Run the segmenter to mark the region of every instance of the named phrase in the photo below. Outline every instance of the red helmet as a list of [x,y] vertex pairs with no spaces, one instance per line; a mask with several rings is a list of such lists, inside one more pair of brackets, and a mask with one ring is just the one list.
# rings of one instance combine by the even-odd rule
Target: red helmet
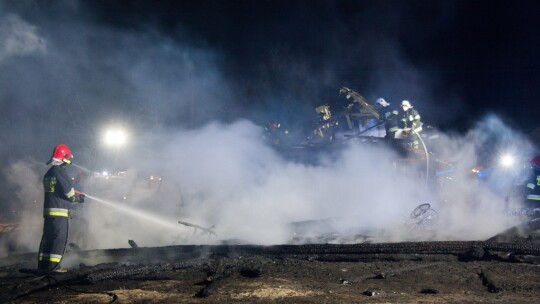
[[533,169],[540,170],[540,155],[537,155],[530,159],[529,162]]
[[51,158],[51,160],[49,160],[48,164],[54,161],[60,161],[64,163],[70,164],[73,157],[71,151],[67,145],[63,144],[58,144],[54,149]]
[[270,121],[267,125],[268,128],[271,129],[276,129],[280,128],[280,123],[276,121]]

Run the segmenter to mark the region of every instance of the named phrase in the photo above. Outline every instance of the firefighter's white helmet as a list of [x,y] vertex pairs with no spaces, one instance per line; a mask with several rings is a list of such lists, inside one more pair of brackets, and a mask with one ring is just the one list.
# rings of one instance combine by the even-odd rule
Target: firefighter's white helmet
[[376,103],[383,107],[386,107],[390,105],[390,103],[389,103],[383,98],[378,98],[376,101]]
[[408,100],[403,100],[401,104],[401,106],[403,109],[405,111],[411,108],[412,108],[412,106]]

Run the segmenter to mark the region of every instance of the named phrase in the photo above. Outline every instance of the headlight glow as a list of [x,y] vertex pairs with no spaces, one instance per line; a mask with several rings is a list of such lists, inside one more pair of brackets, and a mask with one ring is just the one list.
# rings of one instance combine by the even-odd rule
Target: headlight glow
[[512,166],[515,162],[515,160],[513,156],[508,154],[501,156],[500,161],[500,163],[502,166],[507,168]]

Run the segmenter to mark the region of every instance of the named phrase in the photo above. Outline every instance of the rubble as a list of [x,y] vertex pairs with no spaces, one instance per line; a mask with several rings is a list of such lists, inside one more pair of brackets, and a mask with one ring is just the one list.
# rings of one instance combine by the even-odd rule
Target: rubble
[[[31,263],[25,255],[4,259],[2,263],[18,260],[16,264],[2,267],[5,274],[0,280],[0,293],[4,296],[3,301],[16,301],[23,298],[25,303],[62,301],[78,303],[84,292],[102,296],[104,301],[136,302],[147,301],[143,290],[155,290],[160,298],[150,300],[159,302],[192,303],[200,299],[206,303],[219,303],[243,300],[252,302],[280,300],[285,303],[308,302],[350,302],[355,296],[364,295],[378,299],[382,302],[415,302],[417,296],[429,294],[441,302],[455,302],[485,300],[486,288],[489,293],[512,290],[512,294],[502,296],[520,303],[531,303],[540,293],[540,275],[534,265],[509,256],[536,258],[540,257],[540,243],[531,240],[517,243],[473,242],[416,242],[373,244],[353,244],[345,245],[323,244],[259,246],[253,245],[175,246],[150,248],[146,247],[85,251],[79,252],[82,264],[66,273],[53,275],[27,274],[22,267]],[[92,265],[98,259],[105,256],[112,262]],[[473,284],[480,277],[482,284]]]

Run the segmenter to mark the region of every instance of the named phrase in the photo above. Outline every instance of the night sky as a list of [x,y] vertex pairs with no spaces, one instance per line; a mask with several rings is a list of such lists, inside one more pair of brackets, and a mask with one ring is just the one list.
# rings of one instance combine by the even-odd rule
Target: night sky
[[[151,26],[173,38],[187,34],[194,38],[197,44],[217,50],[223,54],[221,65],[226,75],[235,80],[234,85],[248,97],[244,103],[253,103],[277,92],[298,102],[326,102],[343,85],[349,86],[371,99],[382,96],[396,103],[403,99],[410,99],[424,115],[424,119],[444,129],[465,131],[481,116],[489,112],[497,113],[513,126],[526,132],[536,128],[537,97],[540,89],[539,59],[540,43],[540,19],[537,14],[540,5],[533,1],[270,1],[91,1],[87,4],[96,21],[110,26],[141,30]],[[269,86],[257,91],[263,81]],[[246,82],[256,93],[245,88]]]
[[513,129],[528,134],[536,128],[537,98],[540,94],[540,32],[539,3],[534,1],[327,1],[317,0],[145,1],[105,0],[79,1],[7,1],[0,2],[0,98],[3,127],[0,132],[7,143],[1,151],[7,155],[12,148],[36,147],[36,151],[49,150],[52,142],[67,142],[85,152],[95,141],[102,125],[111,121],[125,123],[138,132],[158,127],[173,128],[197,128],[213,121],[232,122],[243,117],[261,126],[271,120],[278,120],[292,127],[308,126],[315,116],[314,107],[326,103],[338,107],[347,102],[338,90],[343,86],[353,89],[372,102],[381,96],[397,108],[402,100],[408,99],[421,114],[424,122],[444,131],[465,133],[486,115],[495,114]]

